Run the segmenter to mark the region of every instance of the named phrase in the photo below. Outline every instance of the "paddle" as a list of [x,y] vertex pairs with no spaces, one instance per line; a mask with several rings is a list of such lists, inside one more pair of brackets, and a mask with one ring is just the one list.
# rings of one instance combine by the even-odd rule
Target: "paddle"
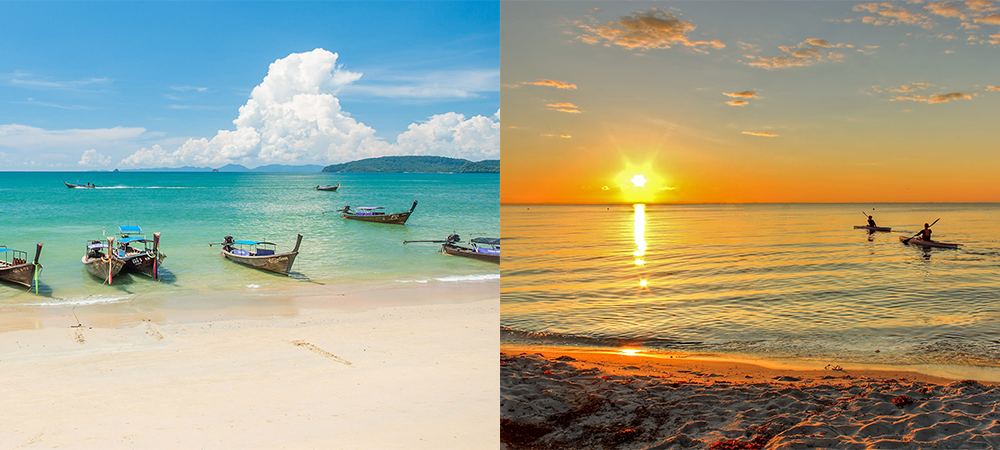
[[[922,233],[922,231],[917,233],[913,236],[909,238],[902,241],[903,244],[908,244],[908,242],[914,238]],[[938,218],[926,228],[930,228],[940,220],[940,218]]]

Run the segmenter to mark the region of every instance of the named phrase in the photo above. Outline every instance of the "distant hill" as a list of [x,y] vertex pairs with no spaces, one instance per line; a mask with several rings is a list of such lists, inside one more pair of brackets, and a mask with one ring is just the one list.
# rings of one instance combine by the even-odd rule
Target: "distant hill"
[[322,169],[323,172],[352,173],[499,173],[499,160],[487,160],[475,162],[464,159],[435,156],[388,156],[384,157],[372,158],[327,166]]

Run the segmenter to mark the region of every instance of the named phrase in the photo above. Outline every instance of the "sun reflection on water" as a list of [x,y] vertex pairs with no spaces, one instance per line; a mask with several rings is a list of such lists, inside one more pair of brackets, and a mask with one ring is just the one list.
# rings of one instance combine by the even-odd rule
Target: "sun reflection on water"
[[[632,253],[636,257],[634,264],[639,267],[645,266],[646,262],[644,258],[647,247],[645,236],[645,204],[634,204],[634,241],[637,249]],[[644,279],[639,279],[639,286],[646,289],[648,282]]]

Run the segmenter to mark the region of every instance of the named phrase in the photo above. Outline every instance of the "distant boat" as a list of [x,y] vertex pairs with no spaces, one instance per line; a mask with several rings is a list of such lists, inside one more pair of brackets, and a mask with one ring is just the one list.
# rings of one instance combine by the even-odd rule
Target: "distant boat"
[[854,226],[854,229],[863,229],[867,230],[871,232],[892,232],[891,227],[883,227],[864,225],[866,226]]
[[85,254],[82,258],[82,262],[89,273],[110,285],[113,281],[114,277],[121,271],[125,264],[123,260],[112,257],[110,251],[113,247],[114,237],[107,237],[108,243],[106,244],[98,240],[94,240],[88,241]]
[[276,254],[275,249],[276,244],[262,241],[243,240],[235,241],[232,236],[226,236],[221,244],[222,248],[221,255],[225,258],[239,264],[259,269],[287,275],[291,268],[298,253],[299,247],[303,236],[298,234],[295,246],[291,252]]
[[63,181],[67,188],[71,188],[92,189],[97,187],[97,186],[89,182],[81,185],[82,184],[73,184],[69,183],[64,180]]
[[139,226],[119,226],[120,235],[116,242],[116,246],[113,256],[124,262],[124,271],[143,274],[155,280],[159,280],[158,271],[159,267],[166,256],[159,252],[159,245],[160,233],[153,233],[153,240],[147,239]]
[[339,182],[336,186],[328,185],[317,185],[314,189],[321,191],[335,191],[340,187],[340,183]]
[[350,206],[345,206],[345,208],[338,211],[342,212],[341,218],[371,222],[403,225],[414,210],[418,201],[414,201],[409,211],[388,214],[384,212],[385,207],[358,207],[354,210],[358,212],[352,212]]
[[461,240],[460,236],[456,234],[451,234],[444,240],[431,240],[403,241],[404,244],[417,242],[442,243],[441,252],[449,255],[466,257],[483,261],[500,264],[500,239],[484,237],[470,239],[471,247],[457,245]]
[[[42,267],[38,262],[42,244],[38,242],[33,262],[27,261],[27,252],[13,249],[6,248],[6,246],[0,246],[0,280],[20,285],[31,289],[36,275]],[[38,283],[34,283],[36,288]]]

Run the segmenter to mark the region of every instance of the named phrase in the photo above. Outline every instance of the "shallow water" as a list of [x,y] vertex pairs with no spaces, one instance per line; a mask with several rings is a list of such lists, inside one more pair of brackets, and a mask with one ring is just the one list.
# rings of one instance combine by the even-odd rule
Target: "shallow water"
[[[502,206],[502,231],[505,241],[501,290],[502,341],[516,344],[605,347],[636,346],[652,349],[719,353],[756,357],[832,360],[876,364],[966,364],[1000,367],[1000,204],[964,204],[796,205]],[[917,248],[900,244],[898,236],[915,234],[923,223],[942,218],[933,228],[935,240],[965,244],[958,250]],[[865,222],[862,211],[872,212],[880,226],[893,226],[893,233],[870,233],[852,228]]]
[[[79,173],[0,172],[0,244],[34,253],[35,242],[43,242],[39,295],[13,285],[0,284],[0,306],[90,305],[130,301],[140,298],[186,297],[200,301],[246,295],[260,295],[305,284],[355,282],[373,283],[456,282],[499,277],[497,265],[442,255],[435,244],[402,244],[403,240],[442,239],[454,231],[463,236],[499,234],[499,176],[495,174],[329,174],[165,173]],[[150,236],[159,231],[164,259],[160,283],[139,275],[122,275],[109,287],[87,273],[80,261],[86,241],[116,234],[119,224],[138,225]],[[305,235],[290,278],[251,269],[224,260],[209,242],[218,242],[229,233],[236,238],[276,242],[278,252],[292,250],[297,232]],[[367,223],[342,219],[331,211],[346,206],[385,206],[389,212],[407,211],[414,200],[420,202],[405,226]],[[98,189],[67,189],[61,181],[97,184]],[[315,191],[315,185],[339,183],[342,187],[336,192]]]

